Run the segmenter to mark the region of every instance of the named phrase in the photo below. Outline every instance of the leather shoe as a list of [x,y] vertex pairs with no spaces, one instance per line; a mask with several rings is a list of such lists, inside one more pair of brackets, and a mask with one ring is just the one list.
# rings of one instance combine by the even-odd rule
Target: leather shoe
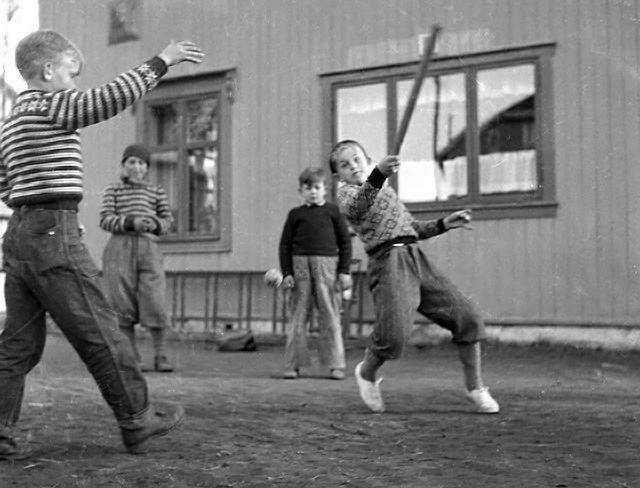
[[13,439],[4,439],[0,441],[0,460],[21,460],[26,459],[32,455],[32,451],[28,448],[18,447]]
[[163,412],[155,411],[153,416],[146,426],[138,429],[121,429],[122,439],[128,453],[133,454],[145,454],[149,451],[148,440],[166,435],[183,421],[185,414],[184,406],[178,405],[171,409],[167,409]]

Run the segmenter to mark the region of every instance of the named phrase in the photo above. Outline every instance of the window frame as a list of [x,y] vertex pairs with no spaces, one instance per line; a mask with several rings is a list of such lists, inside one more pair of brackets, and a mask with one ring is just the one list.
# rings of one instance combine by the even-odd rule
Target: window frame
[[[149,139],[147,117],[150,106],[177,101],[182,102],[200,96],[215,94],[219,99],[219,119],[218,156],[220,161],[218,179],[219,235],[173,234],[162,236],[160,242],[164,253],[173,254],[219,252],[227,252],[231,250],[231,225],[232,221],[231,194],[231,163],[232,149],[231,144],[232,124],[231,107],[234,100],[231,88],[235,77],[235,68],[223,71],[194,76],[173,78],[161,81],[159,85],[145,96],[137,105],[142,105],[137,112],[137,137],[149,148],[150,152],[161,152],[175,146],[152,145]],[[196,146],[208,146],[209,144],[187,142],[183,124],[181,124],[181,132],[178,144],[179,164],[187,164],[186,158],[189,150]],[[180,169],[178,194],[180,202],[188,201],[188,184],[187,171]],[[184,214],[180,216],[185,219],[188,212],[183,209]]]
[[[405,203],[407,207],[418,219],[430,219],[440,217],[444,213],[464,208],[474,209],[474,219],[531,218],[556,217],[557,211],[555,176],[555,151],[553,101],[553,60],[556,44],[552,42],[458,55],[432,58],[427,75],[465,73],[467,104],[467,128],[473,135],[467,138],[467,153],[470,161],[468,178],[469,197],[447,201]],[[478,70],[493,69],[532,63],[535,69],[535,114],[537,131],[544,130],[544,137],[539,137],[536,146],[539,189],[527,193],[479,195],[479,168],[478,163],[480,136],[477,116],[478,100],[475,80]],[[397,128],[402,115],[395,107],[397,98],[396,87],[398,82],[416,76],[418,61],[400,64],[324,73],[319,76],[325,109],[323,116],[323,153],[328,154],[337,140],[337,92],[342,88],[380,83],[387,83],[387,128]],[[387,149],[392,147],[395,131],[387,130]],[[397,178],[393,177],[390,183],[397,187]]]

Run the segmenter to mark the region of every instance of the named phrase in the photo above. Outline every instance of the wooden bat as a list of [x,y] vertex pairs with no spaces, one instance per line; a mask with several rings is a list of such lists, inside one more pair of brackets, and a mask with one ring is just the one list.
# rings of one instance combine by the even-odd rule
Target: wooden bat
[[397,133],[390,154],[394,155],[398,155],[405,137],[417,100],[428,66],[434,51],[437,37],[441,29],[440,24],[433,24],[432,31],[430,35],[416,76],[414,80],[414,84]]

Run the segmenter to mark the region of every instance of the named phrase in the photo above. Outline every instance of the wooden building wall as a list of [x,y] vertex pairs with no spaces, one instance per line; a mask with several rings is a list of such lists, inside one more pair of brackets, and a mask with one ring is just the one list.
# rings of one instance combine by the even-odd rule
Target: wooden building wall
[[[556,181],[559,209],[556,218],[484,220],[475,223],[473,232],[453,232],[425,244],[428,253],[480,306],[493,322],[640,325],[640,166],[637,162],[640,151],[640,6],[633,0],[179,0],[145,0],[141,41],[107,46],[108,3],[89,0],[41,0],[41,26],[56,28],[76,40],[88,59],[81,86],[97,85],[157,53],[170,39],[193,39],[207,54],[202,66],[177,68],[170,77],[237,67],[237,96],[233,107],[232,252],[201,255],[167,255],[167,269],[261,271],[275,265],[277,243],[287,210],[298,203],[296,175],[303,167],[324,162],[321,145],[322,108],[319,75],[332,71],[418,60],[418,35],[426,34],[434,21],[443,26],[440,54],[447,55],[545,42],[558,43],[554,60],[554,126],[544,128],[555,132]],[[135,118],[129,110],[114,120],[83,131],[86,164],[86,195],[83,211],[91,251],[98,259],[107,236],[96,226],[102,187],[117,176],[119,154],[125,145],[135,139]]]

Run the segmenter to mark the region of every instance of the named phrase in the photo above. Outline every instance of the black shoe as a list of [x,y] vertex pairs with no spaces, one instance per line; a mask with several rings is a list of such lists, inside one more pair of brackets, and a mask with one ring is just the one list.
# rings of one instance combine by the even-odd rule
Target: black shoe
[[21,460],[26,459],[32,455],[32,451],[28,448],[18,447],[15,442],[11,439],[4,439],[0,441],[0,460]]
[[175,371],[174,369],[168,361],[166,356],[162,355],[156,355],[154,363],[154,368],[156,372],[166,373]]
[[181,423],[185,415],[184,407],[178,405],[171,409],[168,408],[161,412],[156,411],[151,419],[146,426],[139,429],[130,430],[125,428],[121,430],[123,442],[128,453],[133,454],[146,454],[149,450],[147,441],[154,438],[164,436]]

